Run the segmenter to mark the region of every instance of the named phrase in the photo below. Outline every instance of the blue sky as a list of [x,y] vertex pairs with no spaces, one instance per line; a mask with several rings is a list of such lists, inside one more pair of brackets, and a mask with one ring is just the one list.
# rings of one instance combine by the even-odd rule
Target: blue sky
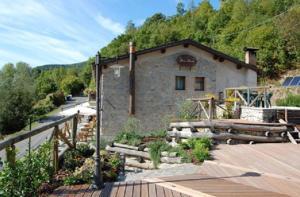
[[[45,64],[64,64],[80,62],[95,54],[97,50],[109,43],[115,37],[123,32],[128,21],[131,20],[137,25],[142,24],[145,19],[155,13],[160,12],[166,15],[174,15],[176,12],[176,5],[179,0],[0,0],[0,68],[7,62],[15,63],[19,61],[23,61],[29,63],[32,67]],[[217,8],[219,0],[210,0],[214,7]],[[190,0],[182,0],[185,5],[189,4]],[[197,5],[201,0],[194,0]]]

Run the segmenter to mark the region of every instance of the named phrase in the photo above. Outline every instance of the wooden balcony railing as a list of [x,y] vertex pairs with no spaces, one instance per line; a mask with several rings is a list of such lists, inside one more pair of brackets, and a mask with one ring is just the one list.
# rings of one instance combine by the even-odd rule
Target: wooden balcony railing
[[[7,139],[0,141],[0,151],[5,149],[6,153],[6,159],[9,164],[14,165],[16,158],[16,148],[15,144],[24,140],[29,139],[34,136],[46,131],[51,133],[49,141],[53,142],[53,163],[54,171],[56,172],[58,171],[59,149],[59,140],[63,141],[69,148],[76,148],[77,126],[79,122],[79,112],[77,113],[63,118],[57,121],[38,127],[26,132],[23,132]],[[29,150],[30,152],[30,145]]]

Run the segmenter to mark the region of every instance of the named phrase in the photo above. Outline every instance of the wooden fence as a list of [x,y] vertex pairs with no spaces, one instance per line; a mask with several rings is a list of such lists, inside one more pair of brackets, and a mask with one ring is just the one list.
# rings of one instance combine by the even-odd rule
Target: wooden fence
[[77,126],[79,122],[79,113],[77,113],[72,115],[51,123],[31,130],[23,133],[17,134],[17,135],[4,140],[0,141],[0,151],[5,149],[6,153],[6,159],[10,164],[14,165],[16,158],[15,144],[24,140],[29,139],[34,136],[53,128],[53,130],[50,130],[51,134],[49,141],[51,141],[53,145],[53,163],[54,171],[56,172],[58,171],[59,151],[59,140],[63,141],[69,148],[76,148]]
[[225,97],[226,99],[230,97],[234,98],[234,109],[236,109],[237,101],[238,100],[240,100],[240,104],[244,106],[248,106],[250,107],[255,106],[257,107],[262,106],[268,108],[271,106],[271,105],[270,101],[272,94],[270,90],[270,86],[260,86],[258,87],[246,87],[226,88],[225,91]]

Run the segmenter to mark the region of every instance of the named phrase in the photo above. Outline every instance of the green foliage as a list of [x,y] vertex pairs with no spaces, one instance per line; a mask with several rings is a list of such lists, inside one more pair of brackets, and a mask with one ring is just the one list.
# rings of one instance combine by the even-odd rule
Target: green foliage
[[91,148],[90,147],[88,144],[80,144],[78,145],[77,145],[76,149],[78,150],[81,156],[86,157],[84,158],[90,157],[94,154],[95,150]]
[[28,154],[23,158],[16,161],[15,165],[6,165],[0,173],[0,196],[8,197],[31,196],[38,196],[36,191],[42,183],[49,181],[53,174],[53,169],[51,165],[51,147],[52,147],[50,143],[45,143],[40,146],[38,150],[34,151],[29,155]]
[[150,157],[153,163],[154,168],[158,168],[159,162],[160,164],[161,152],[164,151],[168,151],[171,147],[166,142],[162,141],[156,141],[154,142],[153,142],[148,145]]
[[177,15],[181,16],[185,14],[183,13],[187,12],[185,11],[184,4],[182,2],[178,2],[177,7],[176,5]]
[[36,119],[37,118],[38,118],[45,114],[49,113],[50,112],[54,109],[55,109],[55,105],[54,105],[52,100],[50,96],[45,97],[47,98],[38,101],[33,107],[33,113]]
[[172,147],[167,151],[170,152],[174,152],[178,153],[178,156],[181,157],[181,161],[185,163],[189,163],[192,162],[192,155],[188,152],[186,150],[184,147],[185,146],[178,146],[176,147]]
[[32,75],[32,71],[28,64],[20,62],[15,65],[11,64],[6,64],[0,72],[0,134],[9,134],[20,130],[25,127],[32,109],[33,104],[34,92],[34,87]]
[[187,161],[191,161],[193,159],[198,162],[202,162],[205,160],[209,159],[210,156],[209,151],[210,150],[212,146],[212,142],[210,138],[204,137],[199,139],[195,138],[191,138],[185,143],[180,144],[180,147],[184,150],[192,150],[192,154],[191,155],[187,154],[182,157]]
[[78,77],[71,75],[67,75],[61,82],[61,88],[63,92],[67,95],[68,94],[76,95],[80,94],[83,90],[84,89],[84,85]]
[[76,167],[77,167],[81,166],[84,162],[84,158],[79,151],[75,149],[71,149],[73,150],[66,151],[63,156],[63,167],[65,170],[74,171]]
[[110,165],[112,169],[119,169],[121,165],[121,161],[120,156],[119,154],[112,154],[108,160],[108,164]]
[[206,147],[204,146],[206,145],[200,142],[196,142],[195,145],[194,149],[192,150],[192,154],[195,160],[199,162],[203,162],[205,160],[209,159],[210,155],[209,153],[209,149]]
[[121,143],[135,146],[140,144],[141,142],[142,136],[139,134],[141,126],[140,127],[140,122],[138,119],[134,118],[129,118],[126,123],[125,123],[121,132],[116,135],[115,140],[117,142]]
[[126,131],[121,131],[123,132],[118,133],[115,138],[115,141],[123,144],[133,145],[134,146],[139,145],[141,142],[141,138],[143,137],[134,131],[130,132]]
[[163,129],[159,130],[153,131],[151,131],[149,135],[150,137],[165,138],[167,135],[167,131]]
[[93,159],[91,158],[87,158],[81,167],[76,169],[74,173],[70,176],[66,177],[64,180],[64,185],[73,185],[78,184],[89,183],[91,182],[94,171],[95,163]]
[[188,139],[188,141],[184,143],[183,143],[180,145],[184,148],[182,149],[194,149],[197,143],[201,144],[206,148],[211,149],[212,145],[212,142],[210,138],[204,137],[199,139],[197,138],[192,138]]
[[195,107],[193,106],[193,102],[191,101],[186,101],[188,100],[181,102],[178,106],[178,114],[177,114],[179,119],[182,120],[191,120],[196,118],[195,114],[193,112]]
[[[126,32],[116,38],[109,44],[100,50],[103,56],[112,57],[128,51],[128,42],[132,40],[136,42],[138,50],[152,47],[163,44],[167,42],[175,41],[189,38],[241,59],[245,57],[242,49],[247,46],[252,46],[260,49],[257,54],[258,62],[258,66],[262,71],[262,77],[274,77],[290,68],[295,62],[299,62],[300,54],[299,46],[300,41],[299,32],[299,20],[295,20],[300,14],[299,0],[275,0],[253,1],[241,0],[231,1],[222,1],[220,8],[215,11],[208,0],[204,0],[196,7],[191,2],[190,10],[186,12],[182,2],[178,2],[176,15],[167,17],[161,13],[157,13],[146,19],[143,25]],[[281,13],[285,13],[278,16]]]
[[57,91],[58,88],[57,85],[53,79],[48,75],[45,74],[47,73],[42,73],[36,80],[35,85],[36,83],[36,93],[38,97],[38,98],[42,99],[46,97],[47,95],[56,91]]
[[281,99],[276,100],[276,105],[281,106],[287,106],[300,107],[300,96],[299,94],[295,95],[291,94],[289,94],[285,97],[287,98]]

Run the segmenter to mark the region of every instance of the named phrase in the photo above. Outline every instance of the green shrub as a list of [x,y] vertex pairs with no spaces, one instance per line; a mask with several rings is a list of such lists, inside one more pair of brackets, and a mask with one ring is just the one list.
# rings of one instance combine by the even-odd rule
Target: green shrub
[[74,171],[76,167],[80,167],[84,162],[84,158],[78,150],[73,149],[65,152],[63,156],[63,167],[65,170]]
[[64,185],[72,185],[77,184],[90,183],[93,175],[94,174],[94,170],[95,164],[94,160],[91,158],[87,158],[83,164],[80,168],[76,168],[76,169],[72,175],[64,179]]
[[40,146],[38,150],[31,152],[30,157],[28,154],[21,159],[16,161],[15,165],[10,165],[6,164],[3,169],[0,173],[0,196],[8,197],[31,196],[37,196],[37,190],[42,183],[49,181],[53,174],[53,169],[51,165],[51,158],[50,156],[52,152],[50,147],[52,147],[50,143],[45,143]]
[[167,131],[162,129],[161,130],[153,131],[151,131],[149,135],[150,137],[165,138],[167,135]]
[[111,168],[116,170],[119,169],[121,165],[121,161],[120,156],[119,154],[113,154],[109,157],[108,162],[108,163],[111,167]]
[[192,160],[192,155],[187,152],[182,146],[176,146],[178,147],[173,147],[168,150],[168,152],[174,152],[178,153],[178,156],[181,157],[181,161],[185,163],[190,163]]
[[193,156],[195,160],[199,162],[203,162],[205,160],[209,159],[210,155],[209,153],[209,149],[207,147],[206,148],[204,144],[200,142],[196,142],[196,143],[193,150],[192,151]]
[[33,110],[34,115],[37,117],[41,116],[50,112],[54,109],[55,109],[55,105],[54,105],[52,100],[50,96],[47,96],[46,98],[39,101],[34,105]]
[[132,145],[135,146],[140,144],[141,143],[142,135],[139,134],[140,128],[140,122],[138,119],[130,117],[124,125],[121,132],[116,135],[115,140],[117,142],[124,144]]
[[206,148],[211,149],[212,145],[212,143],[211,139],[207,137],[204,137],[199,139],[197,138],[193,138],[187,139],[189,140],[185,143],[182,143],[181,145],[183,149],[194,149],[196,144],[199,143],[204,144],[202,145]]
[[135,146],[140,144],[141,142],[142,136],[137,133],[133,131],[132,132],[124,131],[119,133],[118,133],[116,137],[115,136],[115,141],[123,144],[126,144]]
[[78,150],[80,155],[87,158],[88,157],[90,157],[94,154],[95,150],[91,148],[90,147],[88,144],[80,144],[78,145],[77,145],[76,149]]
[[54,106],[55,105],[57,107],[58,107],[63,104],[65,103],[65,96],[63,92],[62,91],[58,91],[52,94],[50,94],[51,99]]
[[153,163],[155,169],[156,168],[157,168],[160,162],[161,154],[162,151],[168,151],[171,147],[166,142],[162,141],[156,141],[154,142],[153,142],[148,145],[150,157]]
[[276,105],[281,106],[287,106],[300,107],[300,94],[295,95],[291,94],[289,94],[285,97],[287,98],[281,99],[277,99],[276,101]]

